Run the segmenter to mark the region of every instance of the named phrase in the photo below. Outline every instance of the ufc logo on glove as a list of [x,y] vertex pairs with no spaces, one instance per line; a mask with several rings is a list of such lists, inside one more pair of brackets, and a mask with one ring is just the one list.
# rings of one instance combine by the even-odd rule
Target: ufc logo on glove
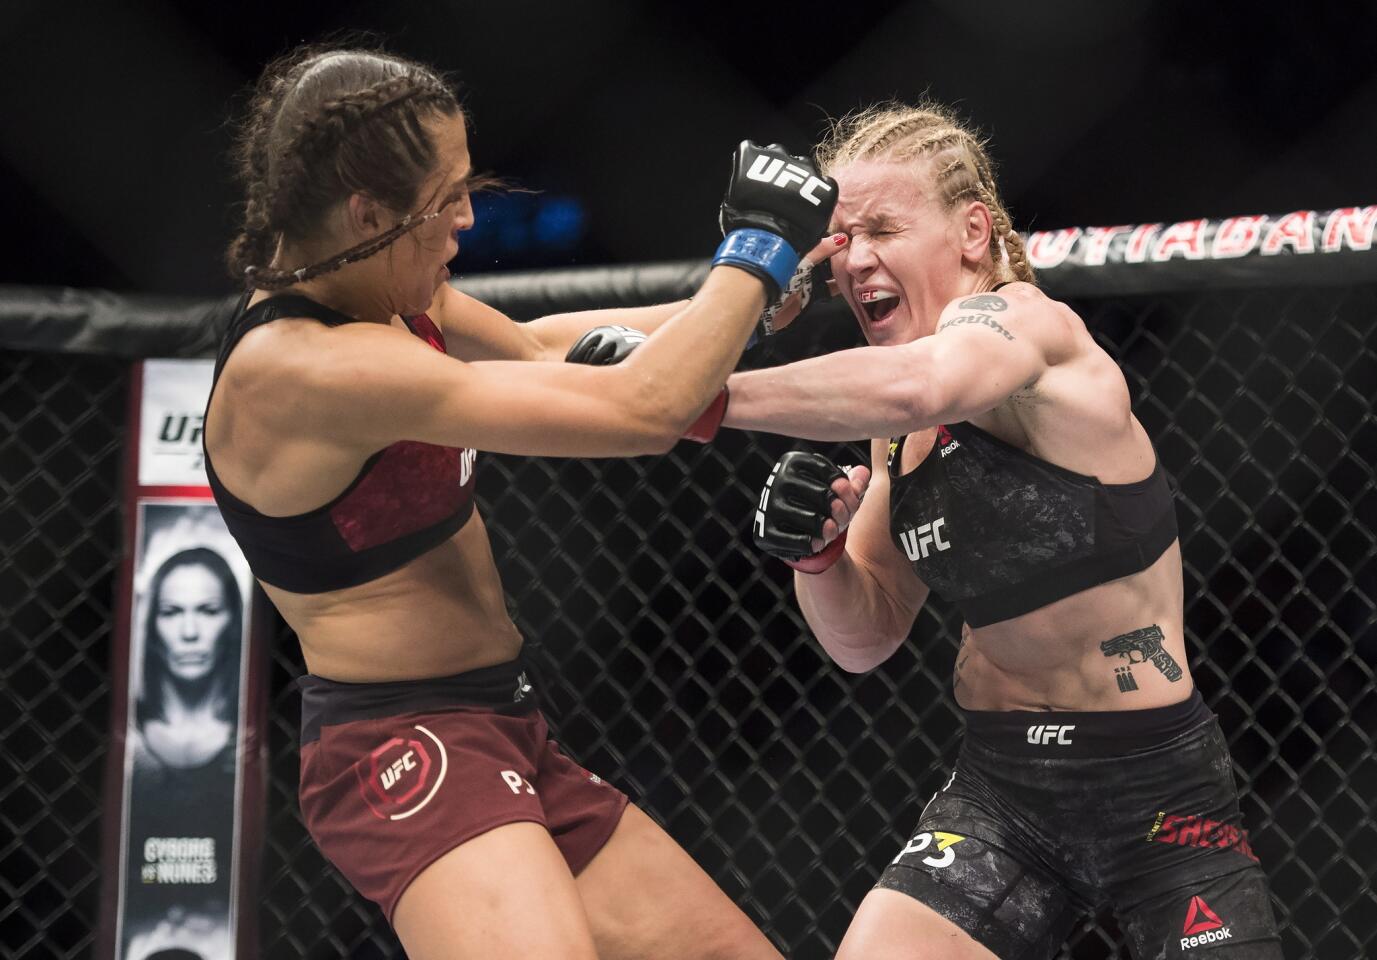
[[770,183],[777,187],[786,188],[795,183],[802,184],[798,192],[804,199],[815,206],[822,204],[822,198],[815,195],[813,191],[820,188],[830,193],[833,188],[824,181],[810,174],[806,169],[777,157],[772,157],[762,153],[756,157],[746,174],[748,178],[759,182]]

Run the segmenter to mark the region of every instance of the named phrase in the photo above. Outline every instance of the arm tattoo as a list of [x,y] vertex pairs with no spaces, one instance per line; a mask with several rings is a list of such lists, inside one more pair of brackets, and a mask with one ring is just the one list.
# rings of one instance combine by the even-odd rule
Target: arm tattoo
[[954,317],[944,322],[939,326],[939,330],[958,325],[971,324],[983,325],[989,327],[1010,342],[1016,338],[1005,328],[988,314],[973,314]]
[[1131,674],[1131,666],[1149,661],[1171,682],[1179,681],[1183,675],[1182,669],[1163,647],[1164,634],[1156,624],[1112,638],[1099,644],[1101,651],[1107,657],[1117,656],[1126,658],[1128,664],[1115,668],[1115,676],[1121,694],[1139,689]]
[[960,303],[959,307],[963,309],[969,309],[974,311],[1001,312],[1007,309],[1008,303],[1003,297],[993,294],[983,294],[968,298]]

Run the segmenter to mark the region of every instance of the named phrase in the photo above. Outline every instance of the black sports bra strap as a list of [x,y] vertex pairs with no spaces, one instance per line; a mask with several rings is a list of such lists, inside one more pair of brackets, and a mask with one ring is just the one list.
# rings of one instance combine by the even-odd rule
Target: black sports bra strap
[[247,330],[274,320],[286,318],[308,318],[317,320],[329,326],[336,326],[357,321],[353,318],[304,296],[296,294],[280,294],[269,297],[246,309],[240,321]]
[[250,294],[246,294],[227,333],[218,356],[215,371],[217,377],[232,350],[247,333],[260,326],[279,319],[310,318],[329,326],[337,326],[357,321],[353,318],[304,296],[296,294],[280,294],[269,297],[247,308],[242,306]]

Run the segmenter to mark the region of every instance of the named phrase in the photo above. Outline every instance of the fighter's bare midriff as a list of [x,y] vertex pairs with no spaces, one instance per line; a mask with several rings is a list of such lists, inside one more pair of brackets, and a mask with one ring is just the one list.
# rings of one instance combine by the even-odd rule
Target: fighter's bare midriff
[[514,659],[523,641],[509,615],[484,525],[476,512],[465,526],[446,542],[391,573],[358,587],[318,594],[295,594],[264,585],[270,598],[299,637],[307,669],[314,675],[346,682],[375,682],[451,675]]
[[[1186,663],[1182,623],[1182,586],[1180,546],[1174,543],[1153,565],[1138,574],[1099,585],[1019,617],[975,629],[964,626],[953,678],[957,703],[969,710],[1105,711],[1145,709],[1173,704],[1188,696],[1193,686]],[[1137,658],[1130,668],[1135,688],[1124,692],[1115,681],[1115,667],[1129,666],[1128,657],[1105,653],[1100,644],[1153,625],[1162,632],[1162,648],[1180,668],[1178,679],[1172,680],[1152,662]]]

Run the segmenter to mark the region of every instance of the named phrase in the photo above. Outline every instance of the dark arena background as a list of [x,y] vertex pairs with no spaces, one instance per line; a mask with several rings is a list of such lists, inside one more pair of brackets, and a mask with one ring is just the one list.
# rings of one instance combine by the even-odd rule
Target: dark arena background
[[[523,320],[558,310],[664,301],[691,292],[716,241],[717,207],[731,149],[744,137],[807,149],[832,118],[877,99],[931,97],[954,104],[989,134],[1007,200],[1049,294],[1069,302],[1126,372],[1137,412],[1177,487],[1192,673],[1229,739],[1251,844],[1269,874],[1286,957],[1343,960],[1377,957],[1377,683],[1377,249],[1377,6],[1363,5],[894,1],[846,5],[406,2],[387,5],[59,4],[14,0],[0,18],[0,525],[0,958],[110,957],[99,927],[110,905],[110,755],[129,515],[130,388],[138,360],[209,356],[235,289],[219,263],[233,223],[228,121],[263,62],[295,44],[354,29],[453,73],[466,91],[475,162],[532,190],[485,197],[453,269],[459,287]],[[948,774],[960,727],[949,684],[960,623],[949,604],[930,602],[905,647],[871,674],[847,675],[825,658],[797,610],[787,569],[753,549],[748,524],[759,487],[789,439],[724,431],[711,446],[681,444],[665,457],[596,461],[479,456],[479,503],[558,738],[581,763],[619,785],[671,832],[790,958],[830,958],[859,902]],[[299,645],[280,620],[269,618],[256,691],[266,719],[250,749],[263,786],[243,815],[253,831],[240,957],[403,957],[377,908],[356,895],[307,839],[296,802]],[[830,303],[745,357],[744,366],[765,366],[860,342],[850,314]],[[1079,926],[1058,956],[1086,960],[1128,956],[1109,916]],[[859,448],[817,446],[840,462],[862,462]]]

